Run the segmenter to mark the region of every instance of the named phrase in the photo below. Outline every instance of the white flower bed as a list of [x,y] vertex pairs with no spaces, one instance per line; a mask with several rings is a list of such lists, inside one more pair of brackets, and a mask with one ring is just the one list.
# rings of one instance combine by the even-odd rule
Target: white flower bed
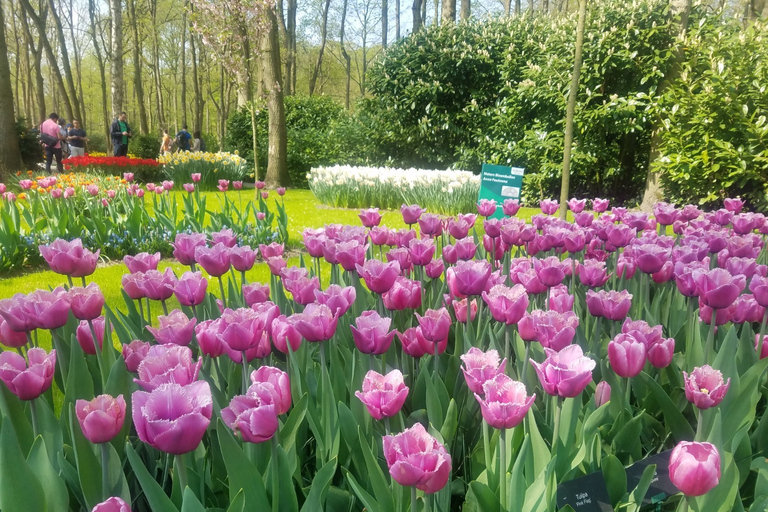
[[480,176],[467,171],[446,170],[403,169],[338,165],[339,166],[313,168],[307,175],[310,189],[321,203],[337,207],[360,208],[377,207],[385,209],[397,209],[403,204],[418,204],[432,212],[445,213],[471,212],[475,210],[480,184]]

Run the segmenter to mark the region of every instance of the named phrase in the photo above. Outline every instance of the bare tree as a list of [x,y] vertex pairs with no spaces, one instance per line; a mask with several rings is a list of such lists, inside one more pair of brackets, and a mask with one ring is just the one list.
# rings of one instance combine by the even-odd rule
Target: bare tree
[[344,62],[346,78],[345,89],[345,106],[348,111],[350,108],[350,97],[351,75],[351,58],[346,49],[345,40],[345,32],[347,13],[349,0],[343,0],[343,4],[340,28],[340,39],[339,43],[340,49]]
[[133,71],[134,77],[134,90],[138,109],[141,133],[145,135],[149,133],[149,129],[148,118],[145,103],[145,99],[142,78],[142,63],[141,40],[138,27],[138,22],[135,5],[135,0],[126,0],[128,10],[129,22],[133,41],[132,48]]
[[[327,40],[327,34],[328,16],[330,5],[330,0],[325,0],[321,15],[321,41],[316,62],[313,68],[309,84],[309,94],[311,97],[314,93],[318,76],[320,71]],[[385,3],[386,3],[386,0],[381,0]]]
[[443,0],[442,7],[441,19],[443,23],[450,22],[455,22],[456,16],[456,0]]
[[469,20],[471,12],[471,8],[470,4],[471,0],[461,0],[460,9],[460,20],[462,21]]
[[265,181],[269,186],[274,187],[289,184],[290,180],[287,169],[287,134],[285,120],[285,113],[283,99],[280,52],[277,21],[273,7],[266,7],[266,13],[268,25],[262,32],[261,49],[263,61],[263,78],[266,90],[269,114],[269,120],[268,124],[269,136],[268,162]]
[[58,40],[59,46],[58,50],[60,54],[64,73],[68,89],[68,94],[72,104],[72,112],[69,117],[81,118],[80,107],[80,102],[78,96],[78,92],[75,86],[70,64],[69,54],[67,49],[66,40],[61,20],[57,11],[53,0],[48,0],[48,4],[54,23],[56,33]]
[[116,119],[123,108],[124,95],[123,64],[122,18],[122,7],[121,0],[110,0],[110,6],[112,22],[111,23],[111,40],[110,63],[111,85],[112,117]]
[[[36,47],[27,21],[27,17],[25,13],[21,13],[20,17],[25,39],[28,47],[34,59],[29,67],[34,69],[34,74],[30,68],[30,74],[35,76],[35,85],[36,105],[37,109],[35,113],[37,116],[36,123],[40,122],[46,118],[46,108],[45,95],[41,62],[43,49],[41,44]],[[33,83],[30,80],[30,89]]]
[[412,15],[413,19],[412,28],[412,33],[416,33],[421,30],[423,25],[422,12],[422,2],[427,0],[413,0],[412,9]]
[[570,172],[571,156],[573,140],[573,128],[580,77],[580,71],[582,63],[582,54],[587,2],[587,0],[579,0],[579,10],[574,57],[574,65],[572,73],[566,112],[566,120],[564,138],[564,150],[560,202],[561,206],[560,211],[560,217],[565,220],[567,213],[567,209],[565,205],[568,200],[569,192]]
[[381,0],[382,10],[381,23],[382,29],[381,40],[382,48],[387,48],[388,23],[389,10],[388,5],[388,0]]
[[0,2],[0,180],[22,168],[21,156],[18,141],[16,134],[13,92],[11,82],[11,73],[8,58],[8,50],[6,42],[4,9],[3,2]]
[[297,70],[296,51],[297,26],[296,22],[297,6],[297,0],[287,0],[287,4],[286,39],[286,72],[285,83],[287,95],[295,94],[295,90]]

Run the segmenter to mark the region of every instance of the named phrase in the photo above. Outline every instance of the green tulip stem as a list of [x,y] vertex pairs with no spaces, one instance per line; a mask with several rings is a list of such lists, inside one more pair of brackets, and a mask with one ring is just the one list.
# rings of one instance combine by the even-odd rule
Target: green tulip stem
[[74,287],[74,284],[71,276],[67,275],[67,277],[70,289]]
[[682,501],[682,503],[681,512],[688,512],[689,506],[688,500],[687,497],[684,497]]
[[[105,364],[102,360],[102,349],[99,345],[94,325],[92,320],[88,320],[88,324],[90,328],[91,333],[95,352],[98,365],[102,379],[102,391],[105,389],[108,376],[106,371]],[[106,324],[105,329],[106,331]]]
[[151,328],[152,324],[151,303],[149,298],[147,296],[146,300],[147,306],[147,323]]
[[694,440],[699,442],[703,442],[702,436],[703,438],[703,412],[700,408],[697,411],[697,428]]
[[417,491],[415,486],[411,486],[410,491],[410,497],[411,503],[410,508],[410,512],[416,512],[417,510]]
[[138,302],[140,317],[141,317],[141,321],[144,322],[145,320],[144,316],[143,307],[141,299],[140,299],[136,302]]
[[222,302],[226,305],[226,298],[225,291],[222,278],[221,276],[218,276],[218,280],[221,293],[221,298]]
[[84,276],[81,277],[82,287],[85,288],[86,286],[86,280]]
[[198,321],[201,319],[199,319],[196,306],[194,304],[190,306],[193,313],[193,315]]
[[109,443],[101,443],[99,444],[101,455],[101,465],[102,487],[102,499],[105,501],[110,498],[109,471],[108,461],[109,449]]
[[715,335],[716,323],[717,310],[713,308],[711,317],[710,328],[707,339],[705,350],[704,359],[705,363],[708,362],[709,358],[710,351],[713,351],[714,339]]
[[167,305],[165,300],[161,300],[161,303],[163,311],[165,316],[168,316],[168,310]]
[[248,389],[248,363],[246,353],[244,350],[242,353],[242,390],[243,394],[246,394]]
[[559,443],[559,438],[561,418],[561,412],[562,408],[563,398],[557,395],[556,399],[556,403],[554,423],[553,437],[552,442],[552,457],[554,458],[557,454]]
[[506,325],[505,330],[505,340],[504,355],[504,359],[508,361],[509,354],[510,350],[511,338],[511,334],[512,326],[510,325]]
[[175,455],[176,460],[176,464],[178,469],[179,485],[181,490],[183,496],[184,491],[188,485],[188,477],[187,470],[184,458],[184,453]]
[[484,420],[482,420],[483,437],[484,453],[485,464],[487,479],[490,480],[489,476],[491,472],[491,465],[490,442],[490,429],[488,423]]
[[278,444],[277,437],[273,436],[271,440],[272,472],[272,512],[279,512],[279,467]]
[[438,357],[439,353],[439,346],[438,342],[435,342],[434,345],[435,349],[434,354],[434,378],[438,378],[439,365],[439,361]]
[[27,349],[32,348],[34,348],[35,345],[34,344],[33,338],[31,332],[27,332],[26,335],[27,341],[27,345],[28,345]]
[[390,421],[389,417],[384,417],[385,432],[387,436],[390,435],[391,430],[390,427]]
[[499,482],[502,510],[507,511],[507,479],[506,475],[507,471],[506,444],[506,429],[500,429],[500,436],[499,448],[500,456],[500,461]]
[[631,386],[631,379],[627,377],[626,381],[625,398],[628,410],[631,412],[632,411],[631,400],[632,387]]
[[763,346],[764,342],[764,337],[766,328],[766,324],[768,321],[768,307],[764,313],[762,321],[760,327],[757,350],[758,359],[760,359],[762,355]]
[[32,420],[33,434],[35,438],[40,434],[39,428],[38,417],[36,403],[36,399],[34,399],[29,401],[30,405],[31,416]]
[[431,512],[434,496],[434,494],[425,494],[425,503],[424,512]]
[[521,377],[520,381],[525,384],[529,364],[530,352],[530,342],[525,342],[525,349],[523,365],[521,373]]

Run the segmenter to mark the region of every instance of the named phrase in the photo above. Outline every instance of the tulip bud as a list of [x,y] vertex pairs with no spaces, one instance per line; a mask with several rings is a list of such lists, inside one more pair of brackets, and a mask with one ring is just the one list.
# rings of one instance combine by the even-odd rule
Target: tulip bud
[[721,462],[719,452],[713,444],[705,442],[692,442],[682,441],[673,449],[669,463],[669,477],[673,484],[684,494],[692,497],[704,495],[718,485],[721,475]]

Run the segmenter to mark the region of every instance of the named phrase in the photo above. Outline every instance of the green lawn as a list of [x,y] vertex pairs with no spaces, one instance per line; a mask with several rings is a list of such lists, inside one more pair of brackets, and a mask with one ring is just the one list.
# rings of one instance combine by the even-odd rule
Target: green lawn
[[[289,220],[290,246],[300,247],[301,233],[305,228],[316,228],[332,223],[359,225],[358,210],[327,207],[319,204],[309,190],[288,190],[285,197],[286,210]],[[66,277],[41,268],[41,269],[10,277],[0,278],[0,299],[9,297],[16,293],[29,293],[37,289],[49,289],[66,283]],[[121,292],[121,278],[128,270],[120,261],[101,264],[93,276],[89,276],[88,282],[95,281],[100,285],[109,306],[124,308]],[[269,283],[269,271],[265,263],[259,263],[246,275],[249,282]],[[406,227],[399,211],[384,211],[382,224],[397,229]],[[172,260],[165,260],[160,263],[160,271],[169,266],[179,275],[188,269]],[[219,192],[209,192],[208,207],[212,209],[221,208],[215,197]],[[528,219],[539,210],[533,209],[521,209],[517,216]],[[210,289],[218,295],[218,283],[211,279]],[[229,196],[233,201],[238,201],[237,192],[229,191]],[[299,265],[299,257],[289,259],[289,265]],[[243,199],[252,191],[242,191]],[[278,196],[272,192],[270,202]],[[177,305],[169,304],[172,308]],[[181,194],[186,192],[175,192]]]

